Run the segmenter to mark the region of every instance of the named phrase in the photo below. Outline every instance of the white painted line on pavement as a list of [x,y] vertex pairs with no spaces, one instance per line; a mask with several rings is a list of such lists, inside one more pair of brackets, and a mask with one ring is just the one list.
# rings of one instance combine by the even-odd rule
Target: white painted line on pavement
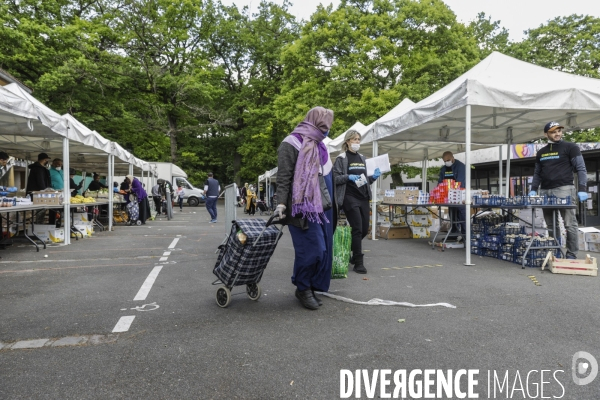
[[163,254],[163,256],[168,256],[172,253],[169,251],[165,251]]
[[123,332],[127,332],[129,329],[132,323],[135,318],[135,316],[124,316],[119,319],[112,332],[114,333]]
[[179,238],[175,238],[172,242],[168,247],[170,249],[174,248],[179,240]]
[[155,266],[148,276],[133,300],[135,301],[140,300],[145,300],[155,281],[158,275],[162,268],[162,266]]
[[161,261],[167,261],[168,259],[168,257],[162,257],[158,260]]

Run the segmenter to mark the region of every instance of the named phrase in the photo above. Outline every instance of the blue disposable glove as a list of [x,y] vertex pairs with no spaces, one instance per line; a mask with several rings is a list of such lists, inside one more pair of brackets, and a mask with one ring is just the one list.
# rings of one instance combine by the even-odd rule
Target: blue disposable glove
[[537,192],[533,190],[529,192],[529,196],[536,196],[537,194]]
[[372,178],[376,180],[377,179],[381,176],[381,173],[379,168],[376,168],[372,176]]
[[360,176],[358,175],[349,175],[348,177],[349,181],[353,181],[353,182],[358,180],[359,178],[360,180]]
[[582,202],[588,199],[588,195],[587,192],[578,192],[578,196],[580,201]]

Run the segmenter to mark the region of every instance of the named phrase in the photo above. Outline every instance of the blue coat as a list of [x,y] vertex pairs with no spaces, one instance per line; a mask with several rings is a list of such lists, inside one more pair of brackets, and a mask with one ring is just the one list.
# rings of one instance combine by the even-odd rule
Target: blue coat
[[453,179],[456,181],[461,183],[461,188],[465,187],[466,171],[465,164],[460,161],[455,159],[454,164],[450,167],[446,167],[445,165],[440,169],[440,173],[438,183],[440,183],[445,179]]

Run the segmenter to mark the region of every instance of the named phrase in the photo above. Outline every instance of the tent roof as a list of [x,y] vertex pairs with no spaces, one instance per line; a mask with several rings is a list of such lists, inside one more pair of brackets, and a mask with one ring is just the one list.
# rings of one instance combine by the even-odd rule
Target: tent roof
[[440,90],[413,106],[409,111],[394,119],[375,124],[375,137],[380,143],[392,141],[433,142],[465,142],[466,105],[471,105],[471,125],[472,143],[479,144],[522,143],[543,137],[543,127],[547,122],[555,120],[572,129],[582,129],[600,126],[600,80],[574,75],[537,66],[494,52],[470,70]]

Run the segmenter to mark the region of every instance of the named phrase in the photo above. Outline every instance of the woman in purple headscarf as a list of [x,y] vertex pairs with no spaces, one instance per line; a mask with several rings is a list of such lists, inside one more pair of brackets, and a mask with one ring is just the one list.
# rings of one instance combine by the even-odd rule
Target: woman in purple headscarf
[[297,288],[295,294],[305,308],[316,310],[323,303],[315,295],[315,291],[328,292],[331,276],[333,237],[333,213],[331,207],[333,196],[332,163],[323,140],[328,134],[333,122],[333,111],[322,107],[315,107],[309,111],[305,119],[283,141],[278,150],[277,197],[280,201],[275,212],[289,228],[295,251],[294,271],[292,277],[292,282]]
[[[126,175],[125,181],[130,187],[129,193],[133,193],[137,198],[139,205],[139,218],[142,224],[145,224],[146,220],[150,217],[150,208],[147,193],[143,187],[142,183],[136,178],[131,175]],[[126,195],[126,200],[129,204],[129,195]]]

